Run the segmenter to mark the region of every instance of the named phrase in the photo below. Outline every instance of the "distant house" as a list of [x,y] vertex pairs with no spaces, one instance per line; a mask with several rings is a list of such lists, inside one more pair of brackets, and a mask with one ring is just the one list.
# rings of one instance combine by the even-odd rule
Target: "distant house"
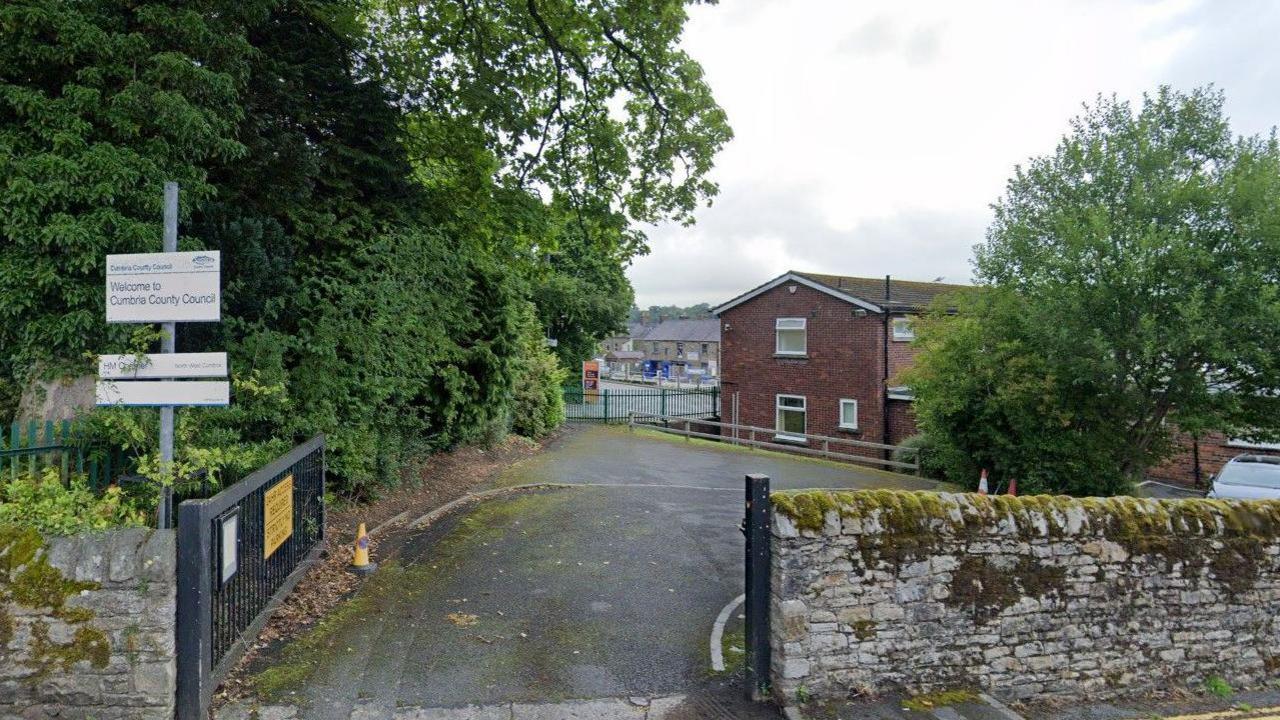
[[939,295],[963,287],[950,284],[792,272],[782,275],[715,308],[722,336],[722,415],[725,421],[775,429],[777,441],[806,445],[802,433],[852,438],[896,445],[916,432],[910,392],[906,388],[890,386],[890,380],[914,361],[912,320]]
[[618,363],[625,363],[639,371],[671,377],[694,375],[716,376],[719,372],[720,344],[719,320],[713,318],[701,319],[665,319],[652,323],[637,323],[630,326],[626,335],[612,336],[601,343],[601,355],[611,367]]

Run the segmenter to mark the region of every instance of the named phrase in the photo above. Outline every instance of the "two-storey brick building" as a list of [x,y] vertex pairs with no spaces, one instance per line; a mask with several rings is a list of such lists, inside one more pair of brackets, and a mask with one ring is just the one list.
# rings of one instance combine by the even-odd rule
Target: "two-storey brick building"
[[721,324],[722,417],[728,422],[776,429],[780,441],[803,442],[795,433],[848,437],[873,442],[895,444],[916,433],[909,391],[892,385],[892,379],[914,361],[912,319],[939,295],[961,287],[950,284],[788,272],[715,308]]

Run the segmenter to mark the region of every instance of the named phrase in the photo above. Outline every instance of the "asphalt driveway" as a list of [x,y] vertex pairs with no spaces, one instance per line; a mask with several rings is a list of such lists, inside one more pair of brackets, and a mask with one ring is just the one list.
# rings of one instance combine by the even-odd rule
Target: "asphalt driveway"
[[[572,431],[552,449],[508,470],[497,484],[562,483],[573,486],[521,493],[483,502],[421,530],[407,530],[383,541],[383,566],[348,603],[308,635],[280,646],[256,661],[258,687],[273,698],[302,706],[305,718],[435,717],[422,708],[548,703],[603,698],[649,699],[699,691],[710,683],[708,640],[716,613],[742,591],[742,477],[754,471],[772,475],[775,488],[826,487],[873,487],[932,488],[932,482],[839,464],[745,450],[622,428],[590,427]],[[724,708],[724,717],[748,717],[757,710]]]

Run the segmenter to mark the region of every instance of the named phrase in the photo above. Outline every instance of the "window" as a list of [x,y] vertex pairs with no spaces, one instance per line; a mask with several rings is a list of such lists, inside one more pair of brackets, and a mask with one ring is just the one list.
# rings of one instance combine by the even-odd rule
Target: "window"
[[806,318],[778,318],[776,322],[776,353],[787,355],[805,355],[807,350],[806,333]]
[[894,341],[909,341],[915,338],[914,330],[912,326],[912,318],[908,317],[895,317],[892,321],[892,332]]
[[708,344],[706,343],[701,343],[701,353],[705,356],[708,352]]
[[857,400],[851,399],[841,399],[839,402],[839,428],[849,430],[858,430],[858,404]]
[[679,341],[676,345],[676,351],[677,357],[682,357],[684,353],[684,343]]
[[656,342],[651,342],[651,352],[656,355],[658,348],[658,343]]
[[778,438],[800,441],[805,440],[802,436],[806,431],[806,400],[804,396],[777,395],[776,428],[778,432]]

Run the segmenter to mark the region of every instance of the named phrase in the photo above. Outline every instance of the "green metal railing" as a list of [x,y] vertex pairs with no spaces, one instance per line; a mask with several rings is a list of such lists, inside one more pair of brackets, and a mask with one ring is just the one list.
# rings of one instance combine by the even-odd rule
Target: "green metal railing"
[[573,386],[564,388],[564,397],[566,408],[566,419],[572,421],[627,422],[630,414],[641,414],[688,418],[710,418],[719,416],[720,402],[720,388],[679,390],[664,388],[647,389],[643,388],[621,390],[605,388],[595,393],[585,393],[581,387]]
[[7,433],[0,433],[0,481],[16,479],[21,474],[36,474],[50,467],[57,467],[64,483],[73,472],[86,475],[92,488],[103,488],[126,469],[123,454],[118,450],[91,447],[85,440],[77,424],[67,419],[59,422],[49,421],[41,422],[11,423]]

